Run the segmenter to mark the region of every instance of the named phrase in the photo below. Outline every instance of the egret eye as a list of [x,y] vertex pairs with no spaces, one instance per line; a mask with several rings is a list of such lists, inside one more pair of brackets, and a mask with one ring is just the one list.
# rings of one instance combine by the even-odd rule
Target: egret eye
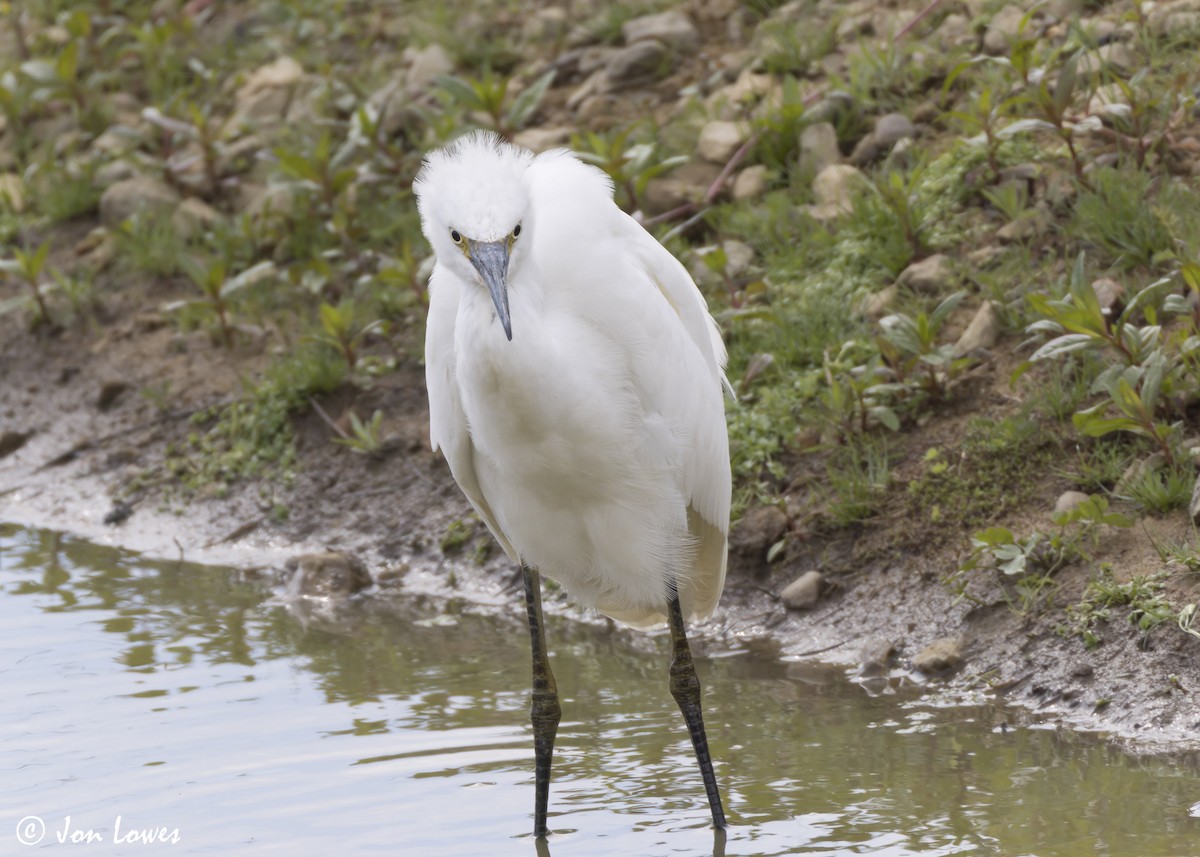
[[512,231],[512,236],[514,239],[519,237],[521,233],[522,229],[521,224],[517,224]]
[[455,229],[451,228],[450,233],[452,240],[455,244],[461,244],[463,239],[461,234]]

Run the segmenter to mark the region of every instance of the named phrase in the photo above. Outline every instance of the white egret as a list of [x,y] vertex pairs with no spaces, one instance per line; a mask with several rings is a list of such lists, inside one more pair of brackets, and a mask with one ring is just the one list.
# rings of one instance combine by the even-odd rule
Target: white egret
[[429,154],[414,184],[424,232],[434,251],[426,345],[431,441],[445,455],[455,479],[492,534],[522,570],[533,655],[532,719],[535,745],[535,835],[545,836],[551,756],[561,710],[544,642],[539,572],[559,582],[573,597],[634,628],[668,622],[673,646],[669,686],[685,717],[716,828],[726,826],[701,714],[700,689],[684,628],[684,618],[706,618],[717,605],[725,579],[731,482],[723,396],[725,348],[704,299],[681,263],[613,202],[611,180],[564,149],[535,155],[487,133],[475,132]]

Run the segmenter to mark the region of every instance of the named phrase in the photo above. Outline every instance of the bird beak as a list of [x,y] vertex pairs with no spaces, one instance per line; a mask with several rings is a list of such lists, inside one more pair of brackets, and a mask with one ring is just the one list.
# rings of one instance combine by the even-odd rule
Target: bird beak
[[512,335],[507,288],[507,270],[509,258],[509,244],[506,240],[496,242],[477,242],[470,245],[470,260],[491,294],[498,316],[508,340],[512,341]]

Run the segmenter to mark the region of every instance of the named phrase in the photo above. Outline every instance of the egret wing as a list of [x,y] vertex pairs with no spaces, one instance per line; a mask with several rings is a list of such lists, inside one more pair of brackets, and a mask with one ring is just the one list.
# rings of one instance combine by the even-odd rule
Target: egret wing
[[457,483],[475,510],[510,557],[518,561],[518,555],[500,528],[478,482],[475,465],[475,452],[462,402],[457,378],[455,328],[462,285],[456,278],[436,266],[429,285],[430,297],[426,339],[426,375],[430,414],[430,439],[433,450],[443,452]]
[[688,501],[688,526],[696,542],[695,567],[684,607],[695,616],[709,615],[719,599],[725,578],[731,489],[728,437],[724,414],[723,391],[729,388],[724,372],[726,350],[715,322],[709,312],[704,298],[682,264],[638,224],[631,222],[630,240],[648,277],[669,305],[709,370],[705,375],[674,378],[672,390],[660,392],[662,408],[670,410],[688,439],[680,447],[682,489]]

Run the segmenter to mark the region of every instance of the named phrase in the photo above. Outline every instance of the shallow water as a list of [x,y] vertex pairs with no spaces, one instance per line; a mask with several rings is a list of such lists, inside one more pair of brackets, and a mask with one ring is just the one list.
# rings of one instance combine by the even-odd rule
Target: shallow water
[[[0,854],[272,854],[531,855],[532,751],[527,717],[528,653],[517,605],[509,616],[443,600],[411,598],[384,611],[379,602],[344,615],[304,620],[228,569],[147,560],[52,533],[0,526]],[[989,706],[943,708],[917,698],[875,696],[823,672],[737,654],[700,659],[710,737],[732,826],[722,850],[725,855],[1090,855],[1182,857],[1200,852],[1200,821],[1187,814],[1200,795],[1195,769],[1130,759],[1087,739],[1024,726],[1004,730],[1005,712]],[[590,626],[551,618],[547,632],[564,707],[551,799],[549,852],[559,857],[717,854],[690,748],[666,686],[666,640],[658,639],[656,653]]]

